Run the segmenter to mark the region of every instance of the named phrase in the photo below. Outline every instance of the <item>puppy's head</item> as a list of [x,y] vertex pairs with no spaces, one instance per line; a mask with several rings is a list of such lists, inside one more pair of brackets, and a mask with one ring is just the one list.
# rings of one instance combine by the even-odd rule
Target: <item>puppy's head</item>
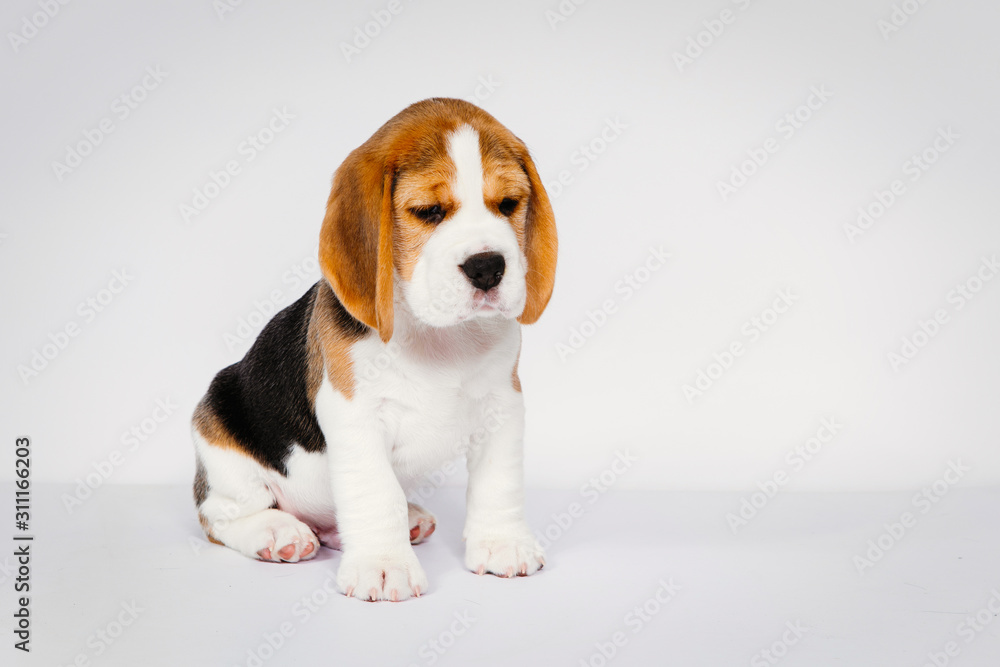
[[530,324],[541,315],[553,290],[557,245],[554,216],[546,193],[524,143],[483,110],[462,100],[437,98],[415,103],[390,120],[366,142],[351,153],[336,172],[321,233],[319,254],[322,271],[343,305],[355,318],[378,331],[382,340],[389,341],[393,332],[394,290],[418,320],[432,327],[447,327],[475,318],[503,317]]

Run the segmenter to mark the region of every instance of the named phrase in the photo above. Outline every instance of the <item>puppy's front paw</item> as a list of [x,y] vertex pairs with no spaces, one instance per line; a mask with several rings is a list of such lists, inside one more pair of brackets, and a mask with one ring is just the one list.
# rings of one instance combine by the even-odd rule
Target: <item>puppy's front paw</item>
[[367,601],[377,601],[382,600],[399,601],[420,595],[428,589],[427,578],[411,547],[407,546],[406,551],[390,555],[363,555],[349,552],[345,553],[337,574],[337,584],[345,595]]
[[467,539],[465,563],[468,568],[480,575],[489,573],[505,577],[532,575],[544,566],[544,551],[526,526],[503,531],[493,531],[483,534],[470,533]]

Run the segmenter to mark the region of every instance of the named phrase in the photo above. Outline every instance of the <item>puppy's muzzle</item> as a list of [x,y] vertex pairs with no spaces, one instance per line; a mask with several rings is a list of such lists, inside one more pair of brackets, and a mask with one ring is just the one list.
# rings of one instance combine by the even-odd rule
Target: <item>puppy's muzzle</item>
[[501,283],[505,269],[505,261],[502,254],[494,252],[482,252],[470,256],[460,267],[475,288],[486,292]]

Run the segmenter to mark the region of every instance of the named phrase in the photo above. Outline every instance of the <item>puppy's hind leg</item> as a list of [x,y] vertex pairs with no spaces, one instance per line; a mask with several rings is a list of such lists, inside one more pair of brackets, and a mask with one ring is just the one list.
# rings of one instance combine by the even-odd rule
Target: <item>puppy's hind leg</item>
[[265,483],[264,468],[250,457],[231,448],[211,444],[195,429],[194,436],[197,454],[197,470],[194,487],[200,522],[209,540],[230,547],[251,558],[276,562],[297,562],[315,557],[319,548],[319,542],[312,530],[292,514],[278,509],[274,495]]
[[409,533],[410,543],[414,545],[421,543],[429,537],[434,531],[436,527],[436,520],[433,514],[421,506],[414,503],[408,502],[408,522],[410,529]]

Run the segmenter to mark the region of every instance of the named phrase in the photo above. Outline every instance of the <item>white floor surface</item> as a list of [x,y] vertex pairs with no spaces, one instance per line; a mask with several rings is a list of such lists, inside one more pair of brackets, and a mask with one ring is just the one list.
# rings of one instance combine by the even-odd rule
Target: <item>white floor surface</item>
[[[438,532],[416,549],[432,587],[422,598],[401,603],[365,603],[326,592],[341,555],[324,547],[317,559],[301,564],[260,564],[202,539],[188,488],[106,486],[69,514],[59,498],[73,487],[36,485],[33,490],[31,561],[31,654],[13,650],[13,634],[4,626],[0,664],[149,666],[420,665],[752,665],[883,667],[932,665],[997,666],[1000,654],[1000,489],[955,488],[929,508],[912,503],[912,494],[777,494],[735,535],[727,524],[726,513],[739,511],[740,494],[610,492],[592,502],[576,493],[530,491],[527,506],[532,527],[556,537],[548,548],[548,566],[535,576],[510,580],[472,574],[462,567],[463,492],[452,487],[439,490],[426,504],[438,516]],[[0,555],[3,625],[9,627],[15,607],[13,520]],[[861,573],[854,556],[864,556],[879,538],[890,550]],[[0,485],[6,516],[13,516],[13,486]],[[894,528],[906,511],[914,520]]]

